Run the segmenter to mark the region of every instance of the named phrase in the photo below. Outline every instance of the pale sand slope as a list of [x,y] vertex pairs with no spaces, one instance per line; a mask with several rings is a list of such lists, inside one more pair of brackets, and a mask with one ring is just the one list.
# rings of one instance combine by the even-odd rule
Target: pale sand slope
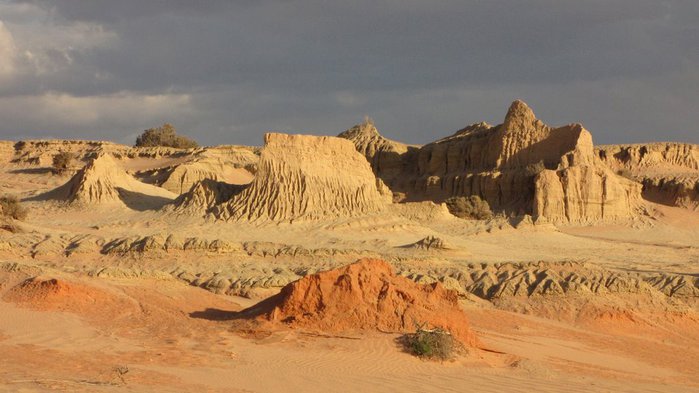
[[[377,333],[343,337],[320,337],[297,331],[280,331],[262,338],[244,338],[231,331],[227,318],[240,307],[231,297],[222,297],[169,281],[140,280],[136,281],[93,280],[67,277],[67,281],[84,291],[94,287],[93,296],[111,296],[107,307],[93,308],[87,306],[62,312],[44,309],[59,307],[60,299],[24,302],[0,302],[3,317],[0,321],[0,391],[197,391],[230,392],[306,391],[315,392],[472,391],[495,392],[511,391],[572,392],[606,391],[623,392],[687,392],[699,389],[695,377],[699,369],[699,333],[686,335],[660,330],[637,336],[630,329],[610,332],[600,326],[583,329],[567,324],[469,305],[466,310],[475,329],[490,352],[477,350],[452,362],[442,363],[423,361],[401,351],[395,342],[395,335]],[[8,287],[21,280],[19,275],[3,274],[3,297],[7,299]],[[126,365],[129,371],[120,378],[115,370]]]

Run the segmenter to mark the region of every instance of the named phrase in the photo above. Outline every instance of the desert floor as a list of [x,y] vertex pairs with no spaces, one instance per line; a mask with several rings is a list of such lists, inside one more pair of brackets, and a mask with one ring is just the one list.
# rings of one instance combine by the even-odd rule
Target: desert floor
[[[269,391],[537,391],[686,392],[699,390],[696,377],[699,372],[699,333],[695,325],[669,324],[651,326],[613,317],[584,326],[471,305],[463,306],[486,350],[474,349],[454,361],[442,362],[424,361],[404,352],[396,342],[396,334],[360,333],[337,336],[283,330],[261,337],[241,335],[230,328],[227,318],[251,300],[218,295],[175,282],[148,280],[88,280],[68,276],[70,282],[81,283],[61,294],[64,298],[48,302],[26,299],[18,303],[3,301],[0,305],[0,348],[2,352],[0,380],[3,391],[196,391],[229,392]],[[73,296],[100,298],[100,303],[70,304]],[[11,274],[3,274],[3,290],[17,279]]]
[[[241,310],[274,293],[300,275],[349,263],[363,256],[386,258],[405,273],[446,269],[465,269],[501,263],[576,263],[595,266],[605,272],[699,277],[699,212],[651,204],[646,216],[634,222],[587,226],[557,226],[500,219],[482,222],[455,219],[435,205],[390,206],[387,212],[366,217],[318,223],[268,224],[218,222],[159,211],[110,208],[78,210],[43,201],[28,202],[31,215],[16,228],[0,230],[0,390],[11,392],[56,391],[190,391],[233,392],[308,391],[437,392],[451,391],[682,392],[699,391],[699,321],[696,297],[684,298],[680,304],[655,294],[634,293],[609,295],[601,292],[580,297],[541,295],[513,303],[491,301],[464,292],[461,304],[482,344],[447,362],[424,361],[405,352],[397,342],[398,335],[375,332],[350,332],[340,335],[288,329],[261,332],[235,330],[230,320]],[[68,178],[7,168],[0,176],[4,189],[29,198],[66,182]],[[160,243],[169,236],[227,242],[229,248],[167,250]],[[155,245],[140,251],[104,252],[106,246],[149,236]],[[428,235],[441,238],[451,246],[446,250],[419,250],[409,246]],[[237,276],[266,284],[241,284],[238,293],[218,285],[224,278],[229,286]],[[23,282],[37,276],[49,284],[45,287],[22,287]]]

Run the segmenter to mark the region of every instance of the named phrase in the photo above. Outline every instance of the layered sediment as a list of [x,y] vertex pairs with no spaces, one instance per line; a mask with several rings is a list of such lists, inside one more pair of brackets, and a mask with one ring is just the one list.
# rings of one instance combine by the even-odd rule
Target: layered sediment
[[[385,141],[369,132],[347,132],[340,135],[351,140],[373,165],[374,172],[396,193],[403,194],[408,201],[430,200],[440,202],[450,197],[476,195],[487,201],[493,210],[515,215],[526,214],[556,222],[583,222],[633,218],[640,201],[640,185],[617,175],[599,161],[594,152],[591,134],[578,123],[555,128],[548,126],[536,118],[532,110],[523,101],[514,101],[509,110],[502,125],[494,126],[478,122],[447,137],[413,150],[407,149],[398,158],[392,157],[391,171],[384,170],[377,163]],[[401,172],[396,174],[396,162],[400,162]],[[375,144],[366,148],[367,143]]]
[[237,220],[264,221],[281,221],[308,220],[366,215],[380,211],[391,198],[381,181],[375,178],[368,163],[354,148],[350,142],[341,138],[269,133],[265,135],[265,143],[254,180],[243,190],[232,197],[229,201],[214,208],[213,212],[219,218]]
[[647,144],[597,146],[596,154],[604,164],[614,171],[642,183],[643,187],[643,198],[658,203],[692,209],[699,209],[699,145],[679,143],[651,143]]
[[102,153],[80,170],[65,184],[45,194],[40,198],[62,200],[74,205],[86,206],[108,204],[116,204],[137,207],[145,207],[155,205],[161,205],[173,201],[176,195],[162,188],[140,182],[124,171],[111,155]]

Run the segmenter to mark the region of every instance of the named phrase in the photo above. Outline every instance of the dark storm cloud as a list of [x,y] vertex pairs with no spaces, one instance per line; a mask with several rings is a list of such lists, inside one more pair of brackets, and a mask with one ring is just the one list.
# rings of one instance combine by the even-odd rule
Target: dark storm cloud
[[[0,135],[11,137],[50,135],[88,138],[97,136],[124,142],[141,129],[168,120],[184,131],[189,130],[205,143],[260,143],[261,133],[269,129],[334,134],[370,114],[387,136],[410,142],[425,143],[475,121],[500,122],[511,100],[521,98],[530,103],[542,120],[555,124],[582,121],[599,143],[658,140],[684,140],[699,144],[699,3],[692,1],[625,0],[439,1],[389,0],[340,2],[320,1],[55,1],[7,2],[0,14],[17,47],[17,70],[11,79],[0,79]],[[12,114],[13,108],[31,103],[34,96],[42,118]]]

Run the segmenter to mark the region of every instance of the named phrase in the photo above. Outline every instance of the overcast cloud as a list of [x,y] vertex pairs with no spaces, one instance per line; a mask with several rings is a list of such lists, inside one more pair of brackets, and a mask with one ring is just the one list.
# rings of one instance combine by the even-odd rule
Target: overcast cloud
[[141,130],[170,121],[179,131],[207,144],[261,144],[262,134],[268,130],[334,135],[371,115],[383,135],[410,143],[427,143],[477,121],[500,123],[511,101],[518,98],[527,101],[543,121],[553,125],[581,122],[591,131],[597,144],[663,140],[699,143],[699,0],[384,0],[352,1],[272,0],[202,1],[90,0],[16,1],[0,0],[0,139],[46,138],[105,139],[130,144]]

